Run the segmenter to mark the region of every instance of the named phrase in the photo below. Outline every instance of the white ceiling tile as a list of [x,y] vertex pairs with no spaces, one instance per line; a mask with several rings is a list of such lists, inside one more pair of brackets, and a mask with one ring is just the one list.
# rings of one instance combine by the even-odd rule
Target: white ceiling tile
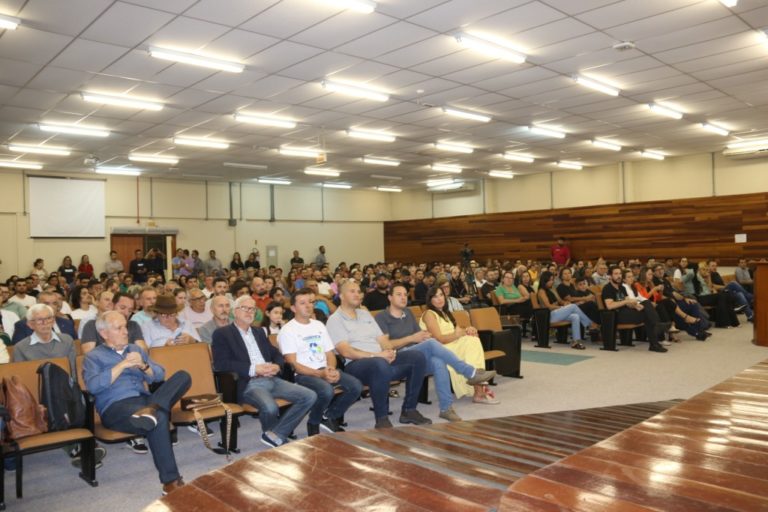
[[[325,52],[308,60],[282,70],[280,74],[287,77],[307,81],[315,81],[327,77],[341,73],[345,70],[364,61],[355,57],[329,52]],[[335,78],[343,78],[339,76]]]
[[577,3],[572,0],[542,0],[542,2],[552,7],[562,11],[570,15],[574,15],[596,9],[617,2],[617,0],[579,0]]
[[270,75],[253,84],[238,89],[232,92],[241,96],[256,98],[268,98],[274,95],[282,93],[304,84],[304,81],[274,75]]
[[678,0],[674,2],[670,2],[667,0],[624,0],[574,16],[588,24],[603,29],[631,22],[640,19],[647,18],[676,9],[686,4],[701,3],[700,0]]
[[[89,73],[59,68],[52,66],[47,66],[38,73],[28,86],[35,89],[46,90],[71,91],[80,89],[93,75]],[[0,70],[2,66],[0,63]]]
[[133,50],[103,71],[105,74],[136,80],[150,80],[159,72],[169,66],[169,62],[151,58],[146,51],[140,50]]
[[[607,33],[621,40],[640,40],[668,33],[678,29],[682,26],[693,26],[710,22],[725,17],[729,13],[718,1],[703,2],[696,0],[696,5],[690,5],[686,7],[676,8],[667,12],[608,29]],[[652,3],[649,0],[639,3]]]
[[[177,17],[158,30],[148,38],[148,44],[180,50],[194,52],[198,51],[203,54],[209,53],[202,50],[210,43],[232,29],[222,25],[184,17]],[[239,60],[248,56],[240,53],[245,53],[245,49],[241,49],[237,54],[210,55],[221,59]]]
[[691,26],[687,26],[658,35],[640,40],[636,42],[639,48],[646,52],[650,52],[655,53],[686,46],[720,37],[745,31],[745,25],[739,18],[732,17],[721,18],[707,23]]
[[220,96],[219,94],[193,89],[184,89],[176,94],[168,98],[167,101],[178,108],[192,109],[197,107]]
[[3,85],[0,85],[0,104],[6,103],[8,99],[14,96],[21,88]]
[[[417,64],[438,58],[452,52],[461,51],[461,47],[456,42],[454,38],[442,35],[438,35],[430,39],[413,44],[405,48],[398,49],[380,56],[375,60],[406,68],[411,67]],[[414,71],[421,71],[417,69]]]
[[195,84],[195,88],[206,90],[213,92],[227,93],[237,89],[243,88],[253,84],[266,76],[266,73],[247,70],[241,73],[216,73],[209,77]]
[[572,18],[564,18],[545,25],[521,32],[516,35],[516,40],[524,47],[529,48],[530,57],[532,62],[536,62],[536,53],[538,48],[544,47],[576,37],[582,36],[594,32],[593,28],[579,21]]
[[247,61],[253,55],[278,43],[278,39],[243,30],[234,29],[224,34],[206,46],[202,51],[218,56],[240,62]]
[[51,65],[78,71],[83,71],[100,72],[129,51],[128,48],[91,41],[78,39],[73,42],[51,62]]
[[231,115],[240,110],[246,107],[252,103],[252,99],[230,95],[226,95],[212,100],[196,107],[196,109],[202,112],[226,115]]
[[244,63],[258,70],[268,72],[276,72],[285,68],[306,60],[323,52],[323,50],[315,47],[300,44],[289,41],[282,41],[248,58]]
[[413,24],[404,22],[398,22],[359,38],[350,43],[338,47],[335,51],[365,58],[374,58],[382,54],[390,52],[398,48],[404,48],[414,43],[428,39],[437,35],[435,32]]
[[728,36],[655,54],[657,59],[669,64],[673,64],[707,56],[714,55],[739,50],[747,51],[752,50],[764,51],[764,47],[757,43],[753,33],[743,33]]
[[482,19],[506,11],[529,0],[485,0],[481,2],[470,2],[462,0],[451,0],[433,8],[410,17],[409,21],[416,24],[432,28],[438,31],[443,32],[467,26]]
[[28,63],[10,59],[0,58],[0,84],[8,85],[23,86],[38,73],[42,69],[43,65]]
[[68,44],[72,41],[72,37],[60,35],[31,28],[23,25],[16,30],[12,31],[5,30],[0,39],[0,56],[35,64],[46,64],[53,58]]
[[182,64],[172,64],[153,76],[152,80],[163,84],[182,87],[188,87],[216,74],[220,72],[205,68],[196,66],[190,66]]
[[[768,26],[768,6],[763,5],[760,7],[739,13],[742,18],[753,26],[760,27],[764,27]],[[764,3],[761,0],[757,0],[752,2],[746,3],[742,2],[742,6],[738,9],[746,9],[751,5],[760,5]]]
[[519,38],[518,34],[534,27],[541,26],[566,17],[565,14],[540,2],[530,2],[494,15],[472,24],[468,29],[508,39],[515,45],[528,46],[524,38]]
[[[613,49],[614,39],[600,32],[593,32],[563,41],[540,47],[536,49],[535,59],[537,63],[559,71],[569,73],[584,67],[598,66],[626,58],[625,54],[631,52],[619,52]],[[639,56],[639,51],[634,53]]]
[[318,2],[308,2],[304,0],[283,0],[283,1],[267,9],[254,18],[242,24],[240,28],[280,38],[286,38],[313,26],[336,14]]
[[47,110],[56,106],[56,104],[65,98],[66,94],[48,92],[25,88],[18,93],[6,102],[6,104],[19,107],[24,107]]
[[181,14],[191,6],[199,0],[165,0],[161,3],[159,3],[155,0],[130,0],[132,4],[142,5],[142,6],[155,8],[167,12]]
[[278,0],[228,0],[225,7],[219,0],[201,0],[184,12],[184,15],[190,17],[225,25],[232,27],[236,27],[261,12],[278,3]]
[[759,70],[765,68],[766,63],[764,58],[751,59],[715,67],[708,67],[699,71],[692,71],[691,75],[700,80],[705,81]]
[[18,16],[24,20],[24,24],[33,26],[37,29],[72,36],[76,36],[104,11],[110,4],[111,0],[70,0],[63,2],[51,2],[47,0],[30,0]]
[[167,13],[121,2],[116,2],[103,14],[83,33],[81,37],[101,42],[130,47],[134,47],[139,44],[161,27],[173,19],[174,15]]
[[362,17],[357,13],[349,11],[344,11],[293,36],[292,40],[330,50],[368,34],[396,22],[392,17],[374,13]]

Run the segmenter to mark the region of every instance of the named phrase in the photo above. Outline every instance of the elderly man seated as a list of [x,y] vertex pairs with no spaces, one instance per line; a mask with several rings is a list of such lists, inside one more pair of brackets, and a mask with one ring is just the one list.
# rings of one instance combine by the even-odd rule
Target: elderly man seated
[[86,389],[95,396],[95,405],[104,425],[109,429],[145,436],[149,445],[155,466],[159,473],[163,494],[173,491],[184,484],[177,467],[170,434],[170,411],[191,386],[191,377],[186,371],[180,371],[171,376],[151,394],[147,390],[147,385],[165,380],[165,369],[153,361],[138,345],[129,344],[125,317],[117,311],[103,313],[97,320],[96,327],[105,342],[86,354],[83,371]]
[[169,295],[160,295],[153,306],[150,306],[149,311],[154,314],[155,318],[142,324],[142,330],[146,344],[150,348],[164,346],[194,343],[199,341],[199,335],[193,327],[178,315],[183,306],[178,305],[174,297]]
[[[74,323],[68,318],[61,316],[60,313],[62,302],[61,298],[54,292],[45,291],[38,295],[37,304],[41,304],[49,306],[54,312],[54,317],[55,321],[52,324],[53,331],[59,334],[63,333],[68,335],[73,339],[77,339],[77,334],[74,327]],[[12,340],[14,344],[31,335],[33,330],[26,320],[22,319],[15,324]]]
[[229,299],[225,296],[216,296],[211,299],[209,311],[210,310],[212,314],[212,318],[198,329],[198,333],[201,341],[210,344],[212,343],[213,333],[216,329],[229,325],[230,323],[231,304]]

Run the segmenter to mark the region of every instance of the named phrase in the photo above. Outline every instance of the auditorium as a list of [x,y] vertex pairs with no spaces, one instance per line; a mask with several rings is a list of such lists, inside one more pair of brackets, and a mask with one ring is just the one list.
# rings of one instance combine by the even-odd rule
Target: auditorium
[[754,0],[0,0],[0,475],[0,510],[27,511],[526,511],[768,511],[768,84],[768,1]]

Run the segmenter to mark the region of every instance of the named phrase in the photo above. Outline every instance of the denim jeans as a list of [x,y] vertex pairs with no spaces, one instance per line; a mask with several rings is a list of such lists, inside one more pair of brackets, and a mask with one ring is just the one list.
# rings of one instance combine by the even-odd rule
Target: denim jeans
[[431,338],[422,342],[403,349],[401,350],[409,350],[418,351],[424,354],[427,363],[426,372],[432,374],[434,378],[435,387],[438,398],[440,410],[445,411],[451,407],[454,400],[451,390],[451,386],[450,375],[446,366],[451,366],[456,372],[470,379],[475,372],[475,368],[460,359],[452,352],[446,348],[436,340]]
[[[250,379],[243,396],[245,402],[258,408],[263,432],[272,431],[284,440],[292,433],[294,429],[310,409],[317,399],[316,393],[310,389],[284,380],[278,377],[259,377]],[[276,398],[284,399],[292,403],[281,416]]]
[[[160,481],[164,484],[178,480],[180,476],[177,468],[170,435],[170,411],[173,406],[184,395],[191,385],[191,377],[186,371],[178,371],[169,378],[152,394],[128,398],[115,402],[108,407],[101,416],[104,426],[110,429],[144,436],[148,442],[155,466],[159,473]],[[129,421],[132,414],[138,410],[152,404],[160,406],[156,412],[157,424],[155,428],[147,430],[137,428]]]
[[[340,370],[340,379],[334,385],[321,378],[312,376],[296,374],[295,379],[297,384],[310,389],[316,393],[317,399],[309,412],[308,423],[317,425],[321,423],[324,413],[327,418],[335,420],[343,416],[351,405],[357,401],[362,391],[362,383],[356,378]],[[334,390],[338,386],[344,393],[335,396]]]
[[745,289],[744,289],[742,285],[735,281],[732,281],[725,286],[724,290],[730,293],[737,305],[741,306],[745,306],[744,311],[748,319],[753,318],[753,311],[750,305],[754,300],[754,296]]
[[592,324],[592,320],[575,304],[569,304],[551,312],[550,317],[550,322],[552,323],[570,320],[573,340],[577,341],[581,341],[581,330],[580,326],[588,327]]
[[376,357],[355,360],[347,363],[344,371],[356,377],[365,385],[369,386],[376,418],[388,417],[389,408],[389,393],[390,381],[406,378],[406,394],[403,404],[403,411],[410,410],[417,408],[418,397],[426,371],[427,362],[425,356],[420,352],[412,350],[408,351],[401,351],[397,353],[395,360],[390,364],[384,358]]

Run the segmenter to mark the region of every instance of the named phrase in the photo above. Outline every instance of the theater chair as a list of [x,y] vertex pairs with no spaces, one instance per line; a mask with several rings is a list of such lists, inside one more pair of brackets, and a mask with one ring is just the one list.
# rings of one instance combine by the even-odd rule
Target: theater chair
[[[218,393],[213,374],[210,347],[207,343],[192,343],[194,344],[158,347],[150,349],[150,358],[163,367],[167,379],[178,371],[185,370],[190,374],[192,382],[190,388],[185,395],[185,397],[207,394],[214,394]],[[245,412],[243,407],[224,396],[223,402],[227,404],[232,411],[232,423],[230,445],[230,452],[239,453],[237,446],[238,417]],[[223,407],[218,406],[200,411],[202,417],[206,420],[219,419],[222,436],[220,447],[225,448],[227,427],[226,413]],[[176,425],[196,425],[196,420],[193,411],[182,411],[179,402],[171,410],[171,422]]]
[[487,308],[475,308],[469,311],[471,323],[477,330],[485,351],[486,369],[494,369],[499,375],[522,378],[520,373],[521,355],[521,329],[519,325],[515,325],[508,328],[503,328],[500,317],[495,308],[489,307]]
[[[93,487],[97,486],[95,471],[95,440],[92,432],[85,428],[72,428],[67,430],[51,432],[26,437],[16,440],[8,440],[3,442],[0,454],[0,462],[4,462],[5,457],[14,456],[16,465],[16,498],[22,498],[23,476],[23,455],[42,452],[64,447],[75,443],[79,444],[81,456],[82,466],[79,476]],[[60,366],[70,375],[70,369],[69,358],[59,358],[9,363],[0,365],[0,379],[6,377],[17,376],[31,393],[35,400],[39,402],[39,389],[37,369],[47,361]],[[0,471],[0,511],[5,509],[4,477],[6,471]]]
[[593,286],[589,289],[596,295],[601,321],[601,337],[603,341],[603,346],[600,350],[615,351],[619,351],[616,347],[616,336],[618,331],[620,341],[620,345],[630,347],[635,346],[632,342],[632,334],[634,330],[637,339],[645,339],[645,331],[644,324],[617,324],[616,319],[616,312],[611,310],[606,309],[602,297],[602,288],[598,286]]
[[537,343],[536,347],[541,348],[551,348],[549,342],[549,332],[550,328],[556,329],[556,342],[562,344],[567,344],[568,330],[571,324],[567,321],[550,323],[550,317],[551,313],[549,309],[540,306],[536,292],[530,294],[533,311],[533,320],[536,326],[537,334]]

